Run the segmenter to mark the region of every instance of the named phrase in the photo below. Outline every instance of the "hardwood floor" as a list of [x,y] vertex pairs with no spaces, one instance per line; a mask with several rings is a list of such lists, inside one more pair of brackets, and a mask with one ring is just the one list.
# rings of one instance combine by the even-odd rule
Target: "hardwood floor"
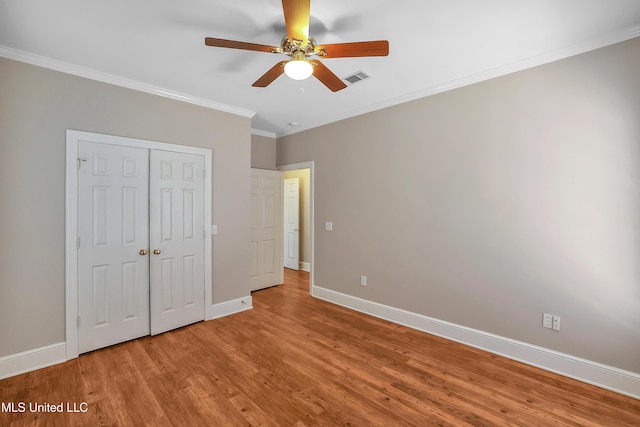
[[[343,425],[362,426],[447,425],[506,426],[640,426],[640,401],[449,341],[365,315],[312,298],[308,293],[308,273],[286,270],[284,285],[253,293],[254,310],[207,322],[203,322],[153,337],[146,337],[83,355],[76,360],[0,381],[0,403],[25,403],[25,413],[0,413],[0,426],[42,425],[53,426],[117,425],[122,426],[235,426],[248,425],[281,426]],[[28,405],[64,403],[87,412],[31,413]]]

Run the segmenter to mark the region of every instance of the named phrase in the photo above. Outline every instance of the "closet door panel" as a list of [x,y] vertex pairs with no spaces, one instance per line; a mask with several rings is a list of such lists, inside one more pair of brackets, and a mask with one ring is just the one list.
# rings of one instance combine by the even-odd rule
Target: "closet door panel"
[[150,285],[151,334],[153,335],[199,321],[204,319],[204,248],[205,242],[204,229],[204,156],[156,150],[150,150]]
[[148,199],[148,150],[144,149],[89,142],[79,142],[78,197],[78,307],[79,323],[78,336],[79,352],[83,353],[149,334],[149,260],[146,252],[149,246]]

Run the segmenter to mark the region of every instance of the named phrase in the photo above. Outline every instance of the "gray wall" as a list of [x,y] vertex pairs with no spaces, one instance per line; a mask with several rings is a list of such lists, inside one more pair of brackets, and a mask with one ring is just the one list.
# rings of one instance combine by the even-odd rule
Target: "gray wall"
[[251,167],[254,168],[276,170],[276,139],[258,135],[251,134]]
[[249,295],[249,205],[250,119],[77,77],[6,59],[0,59],[0,357],[65,341],[65,147],[66,129],[71,129],[208,148],[213,150],[213,185],[212,208],[213,222],[218,224],[219,234],[213,238],[213,303],[221,302]]
[[[640,38],[560,61],[278,139],[277,164],[315,160],[315,282],[318,286],[640,373]],[[562,316],[560,333],[540,327],[543,311]],[[359,275],[368,275],[368,287],[359,286]],[[323,231],[326,220],[333,220],[333,232]]]

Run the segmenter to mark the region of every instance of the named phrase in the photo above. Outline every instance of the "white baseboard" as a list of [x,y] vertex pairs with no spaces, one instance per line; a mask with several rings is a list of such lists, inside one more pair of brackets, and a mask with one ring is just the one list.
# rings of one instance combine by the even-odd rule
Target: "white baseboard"
[[10,355],[0,358],[0,379],[2,379],[61,363],[66,361],[66,344],[62,342]]
[[300,262],[299,265],[300,270],[307,272],[310,272],[311,270],[311,264],[308,262]]
[[458,342],[552,372],[638,399],[640,399],[640,374],[627,371],[552,350],[459,325],[362,299],[314,285],[313,296],[363,313]]
[[[67,361],[66,352],[66,342],[59,343],[34,349],[19,353],[0,357],[0,379],[8,378],[13,376],[43,368]],[[245,297],[209,306],[206,311],[206,320],[210,320],[252,309],[252,296]]]
[[252,309],[252,296],[247,296],[245,297],[236,299],[208,306],[206,310],[206,316],[205,320],[210,320],[234,314],[251,309]]

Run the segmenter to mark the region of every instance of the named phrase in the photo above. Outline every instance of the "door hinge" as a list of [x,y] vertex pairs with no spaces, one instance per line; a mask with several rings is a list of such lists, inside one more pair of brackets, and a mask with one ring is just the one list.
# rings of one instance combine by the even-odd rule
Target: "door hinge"
[[79,249],[81,244],[80,241],[80,237],[78,236],[76,240],[76,245],[77,249]]
[[77,161],[77,170],[80,170],[81,166],[82,161],[83,162],[85,162],[88,160],[84,158],[79,158],[78,156]]
[[206,169],[203,169],[203,179],[206,179]]
[[81,320],[80,316],[77,316],[77,327],[80,328]]

